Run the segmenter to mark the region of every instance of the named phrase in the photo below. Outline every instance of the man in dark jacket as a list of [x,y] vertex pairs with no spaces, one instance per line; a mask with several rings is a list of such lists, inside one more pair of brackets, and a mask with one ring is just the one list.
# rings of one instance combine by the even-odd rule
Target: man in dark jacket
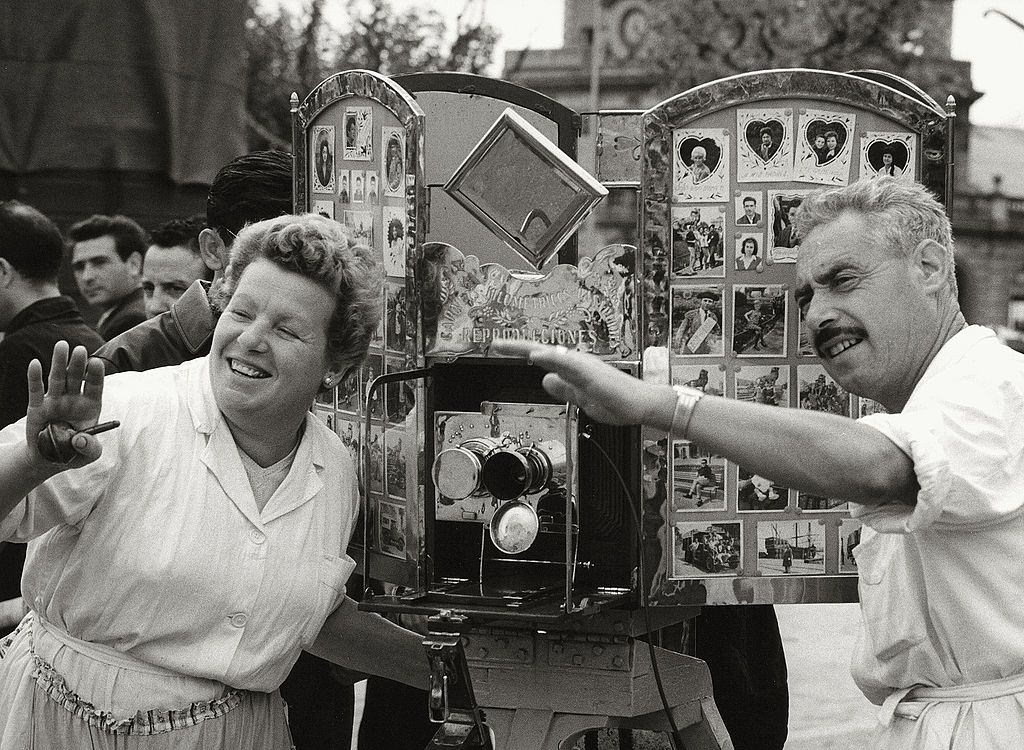
[[[32,207],[16,201],[0,202],[0,329],[5,335],[0,342],[0,428],[25,416],[28,403],[27,369],[33,358],[41,361],[44,373],[49,371],[54,344],[65,339],[72,346],[83,345],[90,353],[103,344],[103,340],[84,320],[74,301],[60,293],[57,280],[64,249],[63,239],[57,226],[47,217]],[[0,601],[20,598],[20,580],[26,545],[0,543]],[[10,619],[0,615],[0,634],[12,629]],[[17,611],[18,607],[7,607],[3,610]]]

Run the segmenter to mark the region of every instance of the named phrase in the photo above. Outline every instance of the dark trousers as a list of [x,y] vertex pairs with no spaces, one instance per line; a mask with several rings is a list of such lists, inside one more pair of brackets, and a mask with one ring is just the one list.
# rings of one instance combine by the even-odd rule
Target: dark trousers
[[303,651],[291,672],[279,689],[288,707],[289,725],[296,750],[348,750],[352,733],[354,702],[354,689],[352,685],[342,685],[330,675],[330,663]]

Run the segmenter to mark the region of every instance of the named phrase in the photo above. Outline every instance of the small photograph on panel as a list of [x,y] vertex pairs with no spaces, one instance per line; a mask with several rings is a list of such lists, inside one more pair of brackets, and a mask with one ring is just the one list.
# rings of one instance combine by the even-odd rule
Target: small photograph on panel
[[406,555],[406,510],[404,505],[381,500],[378,504],[379,549],[384,554],[394,557],[405,559]]
[[390,426],[385,429],[384,435],[385,445],[385,467],[387,479],[387,492],[390,496],[405,498],[407,487],[407,457],[408,440],[404,426]]
[[865,132],[861,138],[860,161],[860,178],[873,177],[887,177],[913,179],[914,174],[916,135],[909,133],[885,132]]
[[[366,358],[363,365],[365,376],[364,380],[367,388],[367,394],[371,382],[383,373],[383,355],[379,354],[371,353]],[[370,403],[371,407],[371,416],[376,419],[382,419],[384,414],[383,405],[385,398],[385,393],[388,387],[386,384],[381,384],[373,392]]]
[[742,227],[762,227],[764,223],[764,217],[763,194],[759,191],[739,191],[734,199],[735,207],[735,225]]
[[862,522],[856,519],[843,518],[839,526],[839,573],[856,573],[858,569],[854,553],[855,549],[859,545],[861,536]]
[[383,434],[383,426],[371,424],[367,448],[369,455],[370,489],[374,492],[384,492],[385,464]]
[[725,277],[723,243],[726,206],[676,206],[672,208],[673,224],[673,274],[678,277]]
[[725,201],[730,193],[729,166],[729,141],[726,129],[682,129],[673,131],[673,184],[672,201],[677,202],[710,202]]
[[816,357],[817,353],[815,350],[812,337],[808,329],[805,321],[802,315],[798,315],[798,355],[801,357]]
[[350,178],[350,174],[348,170],[338,170],[338,201],[343,204],[347,204],[351,203]]
[[387,276],[404,278],[406,274],[406,221],[407,217],[405,209],[392,206],[382,206],[382,230],[385,234],[384,253],[384,269]]
[[316,396],[316,404],[328,407],[333,410],[336,405],[335,399],[336,389],[321,389]]
[[785,357],[787,352],[788,287],[784,285],[735,285],[733,289],[734,307],[733,350],[739,357]]
[[351,170],[351,183],[352,189],[351,202],[354,204],[361,204],[365,202],[364,170]]
[[753,365],[745,364],[735,367],[735,398],[738,400],[772,406],[790,407],[790,393],[789,389],[790,365]]
[[384,311],[385,325],[385,347],[391,351],[404,352],[409,330],[406,300],[406,287],[404,281],[396,282],[388,280],[385,285],[385,307]]
[[366,188],[366,204],[375,205],[379,203],[379,198],[378,175],[377,171],[371,170],[365,170]]
[[669,527],[672,538],[673,564],[670,579],[703,578],[714,576],[739,576],[742,544],[741,535],[741,524],[737,522],[728,522],[709,524],[705,522],[684,522],[680,521]]
[[768,226],[770,249],[767,255],[773,263],[796,263],[800,241],[799,234],[792,220],[792,216],[810,190],[794,190],[792,191],[768,191]]
[[312,141],[313,152],[311,156],[312,167],[310,171],[312,178],[312,191],[322,193],[333,193],[335,188],[335,130],[333,126],[313,126]]
[[850,416],[849,392],[840,386],[824,369],[821,364],[810,364],[806,365],[797,365],[798,391],[798,408],[832,413],[843,416]]
[[345,133],[344,152],[344,158],[348,160],[369,161],[373,159],[372,138],[372,109],[368,106],[352,106],[346,108],[343,116]]
[[786,509],[788,502],[788,489],[777,485],[770,479],[746,470],[742,466],[738,468],[737,497],[737,508],[739,512],[782,511]]
[[359,424],[354,417],[348,418],[343,415],[339,415],[335,427],[336,432],[341,439],[343,444],[351,451],[352,457],[357,467],[360,467],[359,445],[360,435]]
[[849,506],[847,502],[799,491],[797,500],[798,508],[804,511],[847,511]]
[[314,416],[329,428],[332,432],[335,431],[335,423],[336,415],[334,410],[316,405],[313,410]]
[[819,520],[810,521],[777,521],[757,522],[757,562],[758,570],[761,575],[815,575],[824,573],[824,559],[825,531],[823,522]]
[[406,154],[405,133],[404,128],[384,126],[382,130],[382,137],[383,149],[381,161],[381,178],[383,182],[383,196],[403,197],[405,193]]
[[358,211],[346,210],[342,212],[342,223],[351,231],[353,243],[369,247],[373,247],[373,221],[372,212],[368,211]]
[[672,511],[724,511],[726,507],[726,462],[724,458],[712,454],[693,443],[686,441],[673,441],[672,446],[673,453],[672,470],[673,482]]
[[337,410],[356,414],[360,408],[360,386],[359,371],[351,373],[341,381],[335,390],[336,396]]
[[333,220],[335,217],[335,204],[333,200],[315,200],[313,203],[313,212],[319,215]]
[[854,114],[812,109],[802,110],[799,117],[796,160],[793,179],[797,181],[833,185],[846,185],[849,181],[856,118]]
[[873,399],[857,396],[856,401],[857,410],[856,417],[858,418],[880,413],[884,414],[888,412],[886,408],[881,404]]
[[786,181],[792,179],[793,161],[793,141],[791,133],[792,110],[783,108],[767,109],[737,109],[737,130],[739,134],[737,149],[737,182],[757,182]]
[[672,353],[682,356],[724,356],[724,344],[722,328],[723,310],[723,286],[685,286],[672,288]]
[[735,239],[735,267],[737,271],[762,273],[765,267],[764,256],[761,248],[763,236],[760,232],[755,233],[747,232],[737,232]]
[[[390,423],[403,423],[415,404],[415,381],[399,381],[388,384],[385,407],[386,415],[386,421]],[[394,372],[416,368],[414,363],[405,363],[399,358],[388,358],[387,362],[388,372]]]
[[699,390],[708,395],[722,396],[724,392],[724,365],[687,365],[675,363],[671,365],[671,381],[673,385],[685,385]]

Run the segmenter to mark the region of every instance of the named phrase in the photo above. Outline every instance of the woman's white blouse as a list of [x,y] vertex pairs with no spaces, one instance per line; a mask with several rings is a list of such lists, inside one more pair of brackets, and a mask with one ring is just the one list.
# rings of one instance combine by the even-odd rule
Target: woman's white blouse
[[[214,401],[205,357],[174,367],[107,377],[101,420],[120,419],[121,427],[101,435],[103,457],[84,468],[63,472],[36,489],[0,525],[0,540],[30,541],[22,587],[27,604],[44,618],[79,639],[102,644],[159,667],[249,690],[272,691],[284,680],[303,647],[312,643],[328,615],[343,601],[346,581],[356,565],[346,552],[359,508],[356,474],[350,452],[335,434],[310,414],[291,471],[260,513],[230,432]],[[24,439],[24,419],[0,431],[0,451]]]

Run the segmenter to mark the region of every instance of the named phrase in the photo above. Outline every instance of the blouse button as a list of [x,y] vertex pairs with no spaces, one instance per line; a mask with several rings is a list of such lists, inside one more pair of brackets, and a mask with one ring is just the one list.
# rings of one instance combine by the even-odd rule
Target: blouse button
[[247,621],[247,616],[243,613],[236,613],[228,617],[232,625],[237,628],[242,628],[246,625]]
[[255,529],[251,529],[249,532],[249,537],[251,542],[255,544],[262,544],[265,540],[265,535],[259,531]]

